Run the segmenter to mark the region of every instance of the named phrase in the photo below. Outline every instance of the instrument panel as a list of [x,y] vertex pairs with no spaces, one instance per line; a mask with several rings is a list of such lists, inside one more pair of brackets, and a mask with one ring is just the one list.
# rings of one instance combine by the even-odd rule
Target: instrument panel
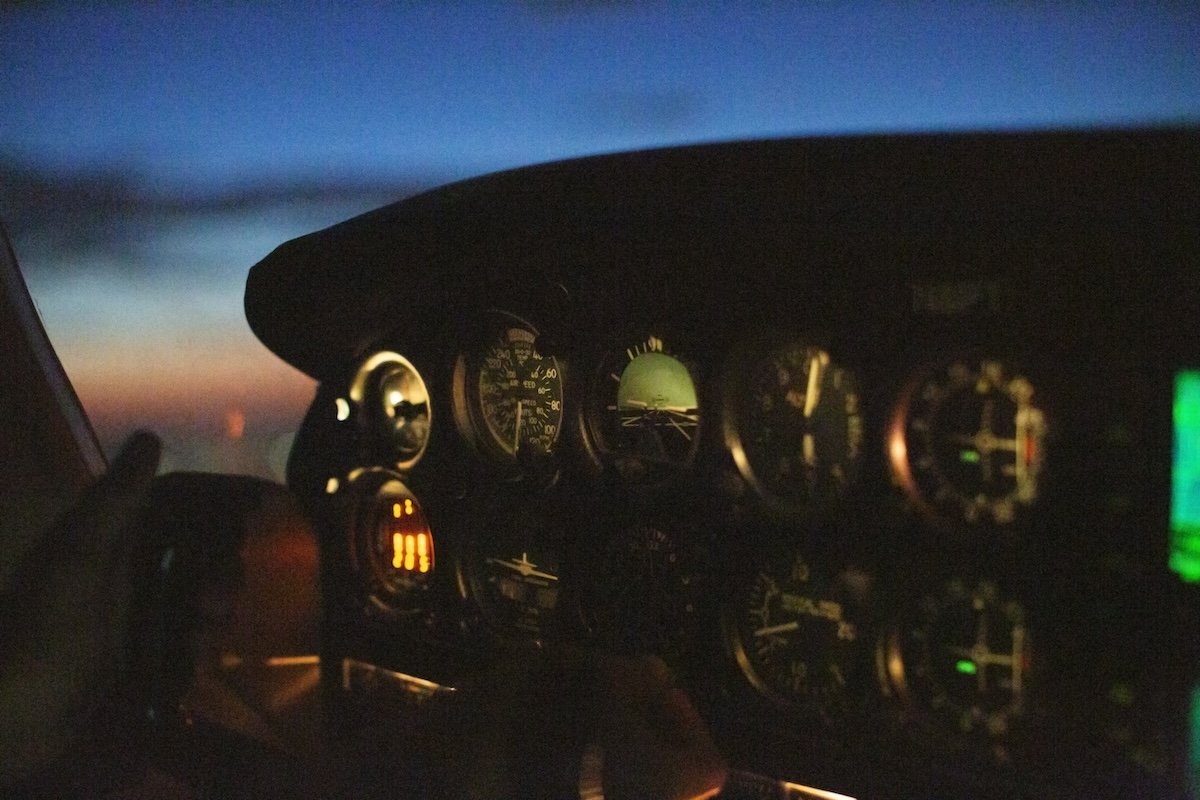
[[[322,381],[289,463],[289,480],[320,530],[327,623],[323,663],[372,664],[397,683],[323,676],[337,722],[351,733],[429,692],[466,683],[512,650],[567,644],[662,656],[712,728],[731,765],[864,797],[1185,797],[1193,694],[1200,683],[1196,590],[1171,571],[1173,395],[1178,377],[1200,363],[1200,339],[1184,313],[1200,290],[1183,266],[1200,253],[1194,229],[1177,223],[1171,205],[1131,199],[1196,195],[1159,139],[1082,141],[1066,136],[730,145],[597,159],[503,174],[421,196],[283,247],[269,267],[343,259],[377,275],[378,293],[362,292],[342,338],[323,345],[267,331],[263,339]],[[390,270],[442,278],[385,303]],[[1076,162],[1126,164],[1133,174],[1096,189],[1097,172],[1076,173]],[[1048,208],[1045,196],[1074,181],[1082,195]],[[778,164],[805,165],[783,178]]]
[[[1095,643],[1063,645],[1064,616],[1074,613],[1076,580],[1101,583],[1133,605],[1147,564],[1135,550],[1113,552],[1125,563],[1070,565],[1091,537],[1117,536],[1132,511],[1118,500],[1123,471],[1152,442],[1166,375],[1147,374],[1143,405],[1099,414],[1087,380],[1036,351],[945,346],[894,360],[823,335],[752,331],[700,347],[653,324],[598,342],[542,341],[527,315],[479,308],[455,348],[408,349],[390,341],[358,363],[348,384],[323,387],[324,417],[359,457],[325,487],[331,501],[347,494],[363,509],[335,525],[359,588],[347,600],[368,647],[417,638],[435,641],[478,670],[511,649],[565,643],[662,656],[705,711],[732,727],[762,726],[781,742],[814,749],[832,765],[850,757],[829,741],[883,741],[883,757],[900,759],[912,747],[1002,772],[1026,768],[1074,711],[1063,695],[1063,661],[1102,657]],[[415,419],[434,420],[421,447],[397,445],[393,424],[380,425],[374,409],[399,407],[392,388],[400,382],[425,401]],[[383,666],[446,686],[471,677],[455,658],[421,670],[398,647]],[[1095,675],[1094,701],[1112,705],[1112,693],[1154,691],[1131,663]],[[1102,733],[1114,758],[1171,757],[1162,745],[1131,737],[1127,720]],[[1114,464],[1092,472],[1082,490],[1070,465],[1103,442]],[[1132,618],[1110,620],[1113,636],[1135,635]],[[1061,525],[1064,511],[1081,514],[1078,527]]]

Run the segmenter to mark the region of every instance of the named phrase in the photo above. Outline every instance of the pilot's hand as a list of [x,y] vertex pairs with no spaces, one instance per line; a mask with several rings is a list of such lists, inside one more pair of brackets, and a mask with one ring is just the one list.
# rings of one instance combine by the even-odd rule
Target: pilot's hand
[[726,777],[727,768],[711,737],[707,727],[685,694],[673,685],[667,665],[657,657],[626,657],[603,655],[597,658],[600,696],[596,745],[603,757],[603,792],[607,800],[623,800],[627,798],[663,798],[667,800],[687,800],[710,797],[718,793]]
[[149,433],[135,433],[106,472],[41,539],[16,570],[0,601],[0,781],[15,781],[32,775],[66,754],[78,740],[95,713],[114,688],[123,665],[131,590],[131,561],[139,530],[133,523],[145,507],[159,459],[161,443]]
[[431,755],[441,791],[472,798],[575,798],[581,795],[580,768],[594,773],[606,800],[688,800],[716,795],[728,771],[706,727],[686,696],[673,686],[667,666],[656,657],[629,657],[572,650],[554,650],[510,658],[476,684],[461,690],[450,706],[454,711],[424,727],[424,734],[436,730]]

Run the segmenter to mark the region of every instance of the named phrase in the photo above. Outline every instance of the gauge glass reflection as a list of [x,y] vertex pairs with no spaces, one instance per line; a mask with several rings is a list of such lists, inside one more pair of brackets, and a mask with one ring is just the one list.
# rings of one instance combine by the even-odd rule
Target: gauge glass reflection
[[[368,358],[360,367],[350,388],[350,397],[365,410],[364,420],[377,441],[382,440],[381,446],[400,469],[410,469],[419,461],[429,442],[431,427],[431,405],[428,391],[421,375],[409,360],[397,353],[382,350]],[[338,409],[339,418],[349,415],[349,409]]]
[[745,480],[766,499],[794,512],[827,505],[844,494],[858,474],[862,450],[863,428],[857,383],[852,373],[833,362],[827,351],[799,342],[789,342],[745,363],[735,364],[726,405],[726,433],[734,459]]
[[390,433],[390,437],[401,462],[412,462],[422,452],[429,438],[429,399],[424,382],[410,366],[393,362],[380,369],[379,392],[383,415]]

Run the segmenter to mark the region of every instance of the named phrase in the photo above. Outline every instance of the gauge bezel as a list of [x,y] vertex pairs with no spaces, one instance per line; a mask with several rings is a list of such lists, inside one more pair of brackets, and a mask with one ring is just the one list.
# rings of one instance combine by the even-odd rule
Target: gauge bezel
[[[862,406],[862,391],[858,373],[834,355],[823,336],[804,336],[781,331],[770,334],[742,340],[729,351],[722,377],[722,393],[721,416],[723,443],[740,476],[753,491],[767,511],[780,518],[810,518],[835,506],[857,485],[864,461],[867,418]],[[747,446],[746,402],[751,395],[754,377],[766,360],[772,358],[783,349],[792,347],[814,349],[826,356],[832,368],[849,381],[852,388],[853,408],[846,407],[848,444],[855,452],[850,472],[842,489],[831,496],[790,497],[774,490],[767,482],[751,459]]]
[[[506,331],[514,327],[523,329],[532,335],[535,349],[539,330],[534,324],[519,315],[500,309],[488,309],[483,312],[455,357],[451,381],[452,410],[455,423],[461,437],[494,468],[507,477],[515,478],[524,475],[523,459],[518,457],[516,448],[508,448],[498,440],[488,420],[480,387],[482,364],[487,352]],[[549,448],[537,454],[534,460],[557,460],[569,414],[568,369],[563,358],[553,355],[539,355],[540,359],[551,359],[558,376],[549,380],[557,382],[560,406],[555,432]]]
[[[394,351],[381,350],[374,353],[361,362],[350,384],[348,394],[356,409],[359,422],[374,442],[382,442],[391,463],[400,471],[408,471],[415,467],[427,451],[434,425],[433,399],[428,389],[428,385],[421,373],[409,359]],[[426,398],[425,406],[426,430],[420,445],[414,454],[407,458],[396,458],[396,447],[381,422],[381,416],[388,416],[379,410],[386,407],[383,398],[379,396],[379,375],[384,369],[393,364],[406,371],[416,380]]]

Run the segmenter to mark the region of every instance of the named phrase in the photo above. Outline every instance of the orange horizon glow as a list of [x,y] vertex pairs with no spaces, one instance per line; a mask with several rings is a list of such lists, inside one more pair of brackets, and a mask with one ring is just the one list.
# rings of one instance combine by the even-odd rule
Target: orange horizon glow
[[153,429],[190,429],[206,435],[221,435],[235,440],[247,434],[298,427],[314,395],[316,382],[270,353],[246,332],[247,341],[190,342],[180,346],[165,346],[160,342],[140,342],[135,346],[105,346],[97,341],[73,342],[59,349],[60,359],[98,435],[105,440],[107,432],[143,427]]

